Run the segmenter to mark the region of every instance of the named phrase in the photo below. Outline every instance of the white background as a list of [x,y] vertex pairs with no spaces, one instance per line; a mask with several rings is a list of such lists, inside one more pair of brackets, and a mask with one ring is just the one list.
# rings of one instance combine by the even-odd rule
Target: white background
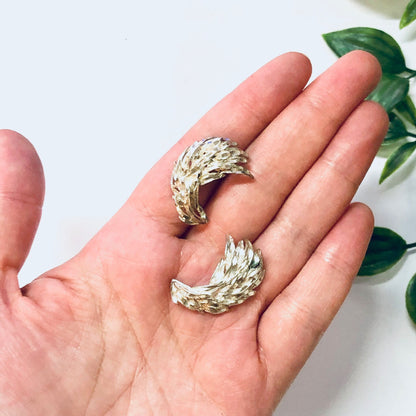
[[[322,39],[322,33],[354,26],[372,26],[389,32],[401,43],[409,66],[416,68],[416,23],[399,33],[398,20],[408,0],[335,0],[249,1],[245,0],[175,1],[23,1],[0,1],[0,127],[18,130],[33,142],[44,164],[47,189],[43,218],[32,251],[20,276],[22,284],[75,254],[124,201],[144,174],[179,137],[216,102],[259,67],[278,54],[291,50],[302,51],[312,59],[315,77],[336,60]],[[406,284],[416,270],[416,256],[409,255],[391,272],[378,277],[358,279],[338,316],[275,413],[286,416],[416,415],[415,395],[416,361],[416,328],[407,317],[404,300]],[[416,241],[416,162],[414,157],[401,172],[380,187],[377,183],[383,164],[382,158],[375,161],[356,198],[372,206],[378,225],[391,227],[411,242]]]

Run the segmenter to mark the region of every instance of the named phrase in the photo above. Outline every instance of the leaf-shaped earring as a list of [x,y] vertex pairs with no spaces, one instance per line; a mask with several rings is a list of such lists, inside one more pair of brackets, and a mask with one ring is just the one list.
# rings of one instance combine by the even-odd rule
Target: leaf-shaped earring
[[230,140],[219,137],[213,137],[196,142],[185,150],[177,160],[174,167],[171,178],[171,187],[173,194],[173,198],[181,221],[191,225],[202,224],[207,223],[207,218],[205,212],[199,204],[199,187],[215,180],[222,178],[227,174],[233,173],[246,175],[253,178],[252,174],[245,168],[237,164],[247,162],[247,154],[237,147],[236,143]]
[[[255,294],[255,290],[262,281],[265,273],[262,256],[260,250],[255,250],[249,240],[242,240],[235,246],[232,236],[228,236],[224,256],[217,265],[208,285],[191,287],[175,279],[171,280],[171,296],[174,303],[179,303],[192,310],[217,314],[225,312],[232,306],[240,304],[249,297]],[[238,148],[236,143],[220,137],[215,137],[196,142],[184,151],[175,164],[171,179],[171,185],[173,196],[180,219],[184,222],[191,225],[202,224],[207,222],[206,214],[199,204],[199,187],[214,180],[222,178],[229,173],[243,174],[253,178],[252,174],[245,168],[237,164],[247,162],[247,154]]]
[[228,235],[224,256],[219,262],[212,276],[208,285],[191,287],[175,279],[171,280],[171,295],[174,303],[180,303],[189,309],[214,314],[219,314],[225,312],[232,306],[240,304],[249,297],[255,294],[255,290],[262,281],[264,276],[265,271],[263,265],[263,259],[260,250],[254,250],[252,244],[247,240],[241,240],[236,247],[232,237]]

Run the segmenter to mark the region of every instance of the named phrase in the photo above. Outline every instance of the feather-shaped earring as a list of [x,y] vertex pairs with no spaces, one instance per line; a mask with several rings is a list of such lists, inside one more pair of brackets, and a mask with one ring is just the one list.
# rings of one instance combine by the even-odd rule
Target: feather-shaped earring
[[[219,262],[208,285],[191,287],[175,279],[171,280],[171,296],[174,303],[179,303],[192,310],[217,314],[225,312],[231,307],[242,303],[249,297],[255,294],[255,290],[262,281],[265,273],[262,256],[260,250],[254,250],[250,241],[244,239],[235,245],[232,237],[228,236],[224,256]],[[203,224],[207,222],[207,217],[199,202],[199,187],[210,182],[222,178],[229,173],[243,174],[253,178],[251,173],[238,163],[246,163],[248,156],[232,141],[219,137],[213,137],[196,142],[185,150],[178,159],[175,164],[171,178],[171,187],[177,211],[181,220],[189,225]]]
[[171,295],[174,303],[180,303],[189,309],[214,314],[219,314],[225,312],[231,307],[242,303],[249,297],[254,295],[257,287],[262,282],[264,275],[263,259],[260,250],[254,250],[252,244],[247,240],[242,240],[235,246],[232,236],[228,236],[224,256],[219,262],[210,280],[209,284],[201,286],[197,286],[191,287],[175,279],[171,280]]
[[199,187],[232,173],[243,174],[252,178],[252,174],[245,168],[237,164],[247,162],[247,154],[237,147],[236,143],[230,140],[219,137],[215,137],[206,139],[196,142],[187,148],[180,156],[176,162],[171,177],[171,187],[173,194],[173,198],[181,221],[191,225],[203,224],[207,222],[207,218],[205,212],[199,204]]

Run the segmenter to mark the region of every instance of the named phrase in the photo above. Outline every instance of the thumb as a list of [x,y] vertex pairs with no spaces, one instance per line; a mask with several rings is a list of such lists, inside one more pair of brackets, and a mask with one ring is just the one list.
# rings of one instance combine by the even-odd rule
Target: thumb
[[0,130],[0,292],[2,300],[6,301],[19,293],[17,274],[26,259],[34,237],[40,219],[44,193],[44,177],[41,163],[34,148],[31,143],[18,133],[8,130]]

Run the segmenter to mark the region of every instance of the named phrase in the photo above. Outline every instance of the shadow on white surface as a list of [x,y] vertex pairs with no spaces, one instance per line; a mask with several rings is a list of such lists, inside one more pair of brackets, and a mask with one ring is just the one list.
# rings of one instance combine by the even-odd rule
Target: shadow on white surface
[[[411,42],[416,40],[416,23],[411,23],[410,25],[406,27],[401,30],[402,36],[402,41],[405,42]],[[413,69],[411,65],[410,66],[408,60],[409,61],[414,57],[410,55],[405,53],[406,62],[408,67],[410,67],[409,66]]]
[[365,6],[373,11],[380,13],[390,18],[396,19],[400,19],[409,1],[410,0],[394,0],[396,1],[388,0],[353,0],[354,2],[359,3]]
[[331,326],[297,378],[282,400],[274,415],[285,416],[316,416],[335,415],[333,405],[337,400],[337,395],[344,394],[349,382],[355,372],[355,364],[359,359],[365,341],[371,336],[370,328],[374,321],[373,317],[377,309],[374,296],[378,296],[373,290],[363,290],[356,291],[348,299],[335,319],[336,324]]

